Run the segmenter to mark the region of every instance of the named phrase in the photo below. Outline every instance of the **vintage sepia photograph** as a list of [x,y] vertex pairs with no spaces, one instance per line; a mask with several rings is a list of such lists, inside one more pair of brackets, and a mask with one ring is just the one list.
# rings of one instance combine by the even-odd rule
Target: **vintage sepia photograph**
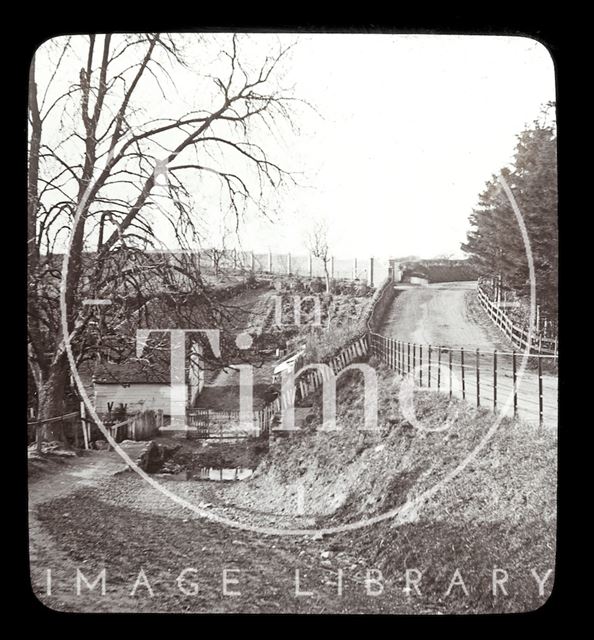
[[558,197],[555,63],[546,45],[529,36],[412,33],[206,32],[82,33],[52,37],[37,47],[29,67],[27,123],[27,450],[30,584],[35,598],[50,611],[77,613],[415,614],[509,614],[536,611],[549,600],[555,583],[557,507],[558,364]]

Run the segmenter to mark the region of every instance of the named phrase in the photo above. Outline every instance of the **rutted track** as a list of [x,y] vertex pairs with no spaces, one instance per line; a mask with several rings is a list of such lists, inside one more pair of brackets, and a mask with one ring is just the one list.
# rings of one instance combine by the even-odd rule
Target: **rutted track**
[[[399,341],[421,345],[443,346],[458,349],[462,347],[467,351],[467,360],[464,367],[467,396],[474,400],[472,396],[476,387],[475,349],[480,349],[479,367],[481,406],[493,406],[493,379],[492,352],[498,350],[497,393],[497,407],[501,412],[513,392],[512,347],[475,302],[476,282],[457,282],[436,284],[425,287],[413,287],[399,286],[399,294],[388,311],[378,332],[382,335]],[[517,380],[517,412],[519,417],[532,422],[539,422],[539,385],[537,373],[529,366]],[[546,426],[555,428],[558,418],[557,399],[558,377],[544,372],[542,378],[543,408],[543,421]],[[461,396],[461,390],[459,385],[454,385],[454,395]],[[513,415],[512,402],[504,414]],[[460,377],[460,366],[454,368],[454,373]],[[522,358],[518,352],[517,361],[519,370]],[[531,365],[536,358],[530,358]]]

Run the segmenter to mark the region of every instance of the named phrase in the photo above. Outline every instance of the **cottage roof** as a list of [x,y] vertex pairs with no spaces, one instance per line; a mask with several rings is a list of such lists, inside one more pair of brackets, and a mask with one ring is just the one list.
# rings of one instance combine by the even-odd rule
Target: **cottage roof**
[[128,384],[137,383],[169,384],[171,383],[169,362],[158,361],[154,362],[150,362],[145,359],[133,359],[126,362],[117,364],[111,363],[103,363],[99,364],[93,375],[93,382],[101,384]]
[[82,381],[87,387],[90,383],[107,384],[170,384],[170,378],[169,359],[163,360],[150,361],[145,358],[132,358],[121,363],[100,362],[96,361],[86,362],[80,366],[78,371]]

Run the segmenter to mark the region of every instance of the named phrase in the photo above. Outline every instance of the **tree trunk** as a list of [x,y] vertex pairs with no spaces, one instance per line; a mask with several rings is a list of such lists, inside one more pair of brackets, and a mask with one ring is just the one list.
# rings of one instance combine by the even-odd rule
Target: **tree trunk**
[[[59,362],[52,367],[47,378],[43,380],[38,392],[38,420],[49,419],[64,414],[64,398],[68,374],[68,367],[66,358],[61,358]],[[46,425],[42,427],[42,439],[46,441],[56,440],[64,442],[65,440],[63,426],[63,422],[54,422]]]
[[325,280],[326,288],[326,293],[330,293],[330,278],[327,266],[327,262],[325,260],[324,263]]

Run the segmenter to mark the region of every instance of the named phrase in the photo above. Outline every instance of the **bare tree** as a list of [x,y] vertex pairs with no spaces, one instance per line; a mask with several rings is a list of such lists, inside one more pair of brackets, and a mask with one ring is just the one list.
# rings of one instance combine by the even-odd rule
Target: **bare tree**
[[215,276],[220,276],[226,257],[228,257],[230,251],[229,246],[229,242],[231,235],[231,231],[225,221],[224,218],[221,222],[219,231],[217,235],[213,237],[212,246],[205,250],[205,254],[211,261]]
[[[276,85],[275,77],[288,49],[279,46],[276,52],[247,56],[239,50],[248,37],[214,36],[207,42],[187,43],[189,37],[158,34],[113,35],[60,38],[45,45],[44,57],[32,62],[29,85],[28,236],[28,333],[29,365],[35,384],[39,420],[61,415],[69,374],[65,342],[68,336],[78,362],[116,347],[123,318],[165,295],[177,296],[174,306],[202,284],[190,261],[169,259],[158,253],[160,239],[155,224],[167,222],[181,248],[199,240],[190,175],[220,192],[221,211],[231,211],[239,221],[247,207],[261,208],[266,187],[276,188],[290,176],[258,142],[285,122],[292,126],[289,109],[296,100]],[[180,73],[193,73],[186,52],[223,44],[214,67],[202,73],[199,95],[205,101],[201,107],[164,118],[156,107],[154,115],[145,98],[159,92],[165,105]],[[60,318],[60,287],[65,249],[70,254],[65,284],[66,336]],[[101,311],[82,305],[84,298],[109,298],[113,304]],[[198,306],[207,314],[215,312],[215,305],[200,300]],[[60,437],[49,425],[43,437]],[[38,68],[49,55],[51,64],[45,64],[45,75]]]
[[308,249],[314,257],[322,261],[325,277],[325,282],[326,292],[330,293],[330,278],[328,266],[331,259],[328,238],[328,231],[327,224],[323,221],[317,221],[308,235],[307,242]]

